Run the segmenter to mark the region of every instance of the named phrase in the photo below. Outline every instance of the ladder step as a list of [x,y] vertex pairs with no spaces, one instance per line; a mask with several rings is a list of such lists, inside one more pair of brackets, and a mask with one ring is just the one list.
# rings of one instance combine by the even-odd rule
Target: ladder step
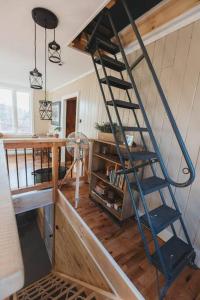
[[[167,269],[168,274],[169,278],[175,277],[188,263],[194,256],[195,254],[194,249],[189,245],[177,237],[174,236],[168,240],[164,245],[160,247],[160,251]],[[152,262],[159,270],[159,271],[163,273],[163,271],[158,254],[156,251],[151,257],[152,258]]]
[[[124,90],[131,89],[132,87],[131,83],[120,79],[112,76],[108,76],[107,78],[110,86],[116,87]],[[106,84],[107,84],[106,78],[102,78],[104,79],[101,79],[101,83]]]
[[123,130],[125,131],[129,131],[144,132],[148,132],[148,129],[146,128],[141,127],[139,128],[140,127],[135,127],[123,126]]
[[[152,192],[157,191],[168,186],[169,184],[166,180],[155,176],[153,176],[148,178],[147,178],[140,181],[141,188],[145,196],[146,195],[150,193],[154,193]],[[137,184],[136,183],[132,183],[131,186],[137,190],[138,190]]]
[[[114,104],[115,103],[117,107],[129,109],[138,109],[140,108],[138,104],[136,104],[120,100],[114,100]],[[107,101],[107,105],[112,106],[113,106],[113,101]]]
[[[136,161],[141,160],[149,160],[157,158],[157,157],[156,153],[152,152],[145,151],[142,151],[138,152],[131,152],[131,155],[132,159]],[[128,155],[124,153],[123,155],[126,160],[128,157]]]
[[[101,58],[103,62],[104,66],[116,71],[120,72],[125,70],[126,69],[124,64],[123,63],[112,58],[108,56],[102,56]],[[96,57],[95,60],[95,62],[101,65],[101,62],[99,57]]]
[[[100,35],[104,37],[105,40],[105,38],[109,39],[113,36],[113,32],[111,28],[109,28],[105,25],[100,23],[98,26],[97,31],[96,29],[95,37]],[[86,27],[85,32],[90,35],[92,34],[94,29],[97,24],[97,22],[98,21],[94,20]]]
[[143,167],[148,166],[155,163],[159,162],[159,160],[155,158],[156,159],[153,159],[144,163],[140,164],[138,164],[134,167],[136,168],[128,168],[124,170],[123,169],[121,170],[116,171],[116,174],[120,175],[123,174],[127,174],[134,173],[134,171],[138,172],[140,168],[145,168]]
[[[149,212],[150,217],[152,222],[153,227],[156,233],[157,234],[174,222],[180,217],[180,212],[167,206],[168,205],[163,205]],[[146,227],[150,228],[146,214],[144,214],[144,215],[140,217],[141,223],[145,225]]]
[[118,53],[119,51],[119,47],[114,43],[109,40],[98,37],[96,37],[95,42],[96,47],[97,47],[113,55]]

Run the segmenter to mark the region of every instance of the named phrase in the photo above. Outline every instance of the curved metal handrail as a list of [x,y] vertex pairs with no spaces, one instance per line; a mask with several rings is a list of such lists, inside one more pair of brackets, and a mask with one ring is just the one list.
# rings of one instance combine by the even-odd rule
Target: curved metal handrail
[[[159,94],[167,115],[172,127],[172,128],[177,140],[186,163],[188,171],[190,175],[188,180],[184,182],[180,183],[175,181],[171,179],[166,168],[161,155],[160,150],[159,150],[148,120],[146,120],[149,125],[149,128],[152,139],[152,142],[157,153],[160,161],[162,170],[168,182],[172,185],[178,187],[185,187],[189,185],[194,181],[195,177],[195,170],[193,164],[181,135],[168,103],[163,90],[157,76],[145,46],[135,23],[130,13],[125,0],[121,0],[128,16],[132,27],[135,34],[139,43],[151,73]],[[129,75],[133,85],[134,82],[132,73]],[[144,108],[141,101],[140,105]],[[144,110],[145,116],[146,114]],[[123,52],[122,55],[123,57]]]

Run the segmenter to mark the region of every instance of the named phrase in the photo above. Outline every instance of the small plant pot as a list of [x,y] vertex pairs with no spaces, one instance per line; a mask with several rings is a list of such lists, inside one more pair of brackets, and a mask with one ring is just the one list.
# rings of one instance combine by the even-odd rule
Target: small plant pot
[[[115,142],[115,141],[114,137],[112,133],[98,132],[98,139],[101,140],[108,142],[116,143]],[[118,132],[116,135],[116,136],[119,143],[121,143],[121,136]]]
[[98,139],[101,140],[108,142],[115,142],[114,137],[112,133],[98,132]]
[[55,133],[54,136],[55,138],[59,138],[59,134],[57,133]]

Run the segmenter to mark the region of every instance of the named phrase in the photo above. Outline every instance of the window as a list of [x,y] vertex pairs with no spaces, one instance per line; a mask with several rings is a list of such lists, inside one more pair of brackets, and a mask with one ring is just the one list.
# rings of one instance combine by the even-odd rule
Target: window
[[32,115],[31,108],[30,93],[8,89],[4,89],[0,88],[0,132],[6,133],[19,134],[32,134]]

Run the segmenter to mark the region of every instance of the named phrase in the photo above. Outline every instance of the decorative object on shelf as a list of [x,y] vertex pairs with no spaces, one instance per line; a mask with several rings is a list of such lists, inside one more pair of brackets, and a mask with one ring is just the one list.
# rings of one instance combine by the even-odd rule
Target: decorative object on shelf
[[29,75],[30,87],[33,89],[42,89],[43,80],[42,79],[42,75],[38,70],[36,65],[37,61],[37,48],[36,44],[37,40],[36,31],[36,23],[35,21],[34,28],[35,33],[34,36],[34,58],[35,66],[33,70],[31,71],[30,71]]
[[133,147],[131,146],[136,146],[136,143],[134,143],[134,136],[132,135],[126,135],[126,138],[128,146]]
[[103,146],[102,147],[102,151],[101,149],[102,154],[106,155],[108,153],[108,149],[106,145],[105,145]]
[[57,102],[52,102],[52,125],[60,127],[58,126],[60,126],[61,112],[61,102],[59,101],[55,101]]
[[100,181],[99,180],[95,187],[95,190],[97,194],[104,196],[106,196],[108,191],[108,187],[104,182]]
[[[36,63],[36,23],[45,29],[45,80],[44,95],[44,99],[40,100],[40,105],[39,109],[40,115],[41,120],[51,120],[52,118],[52,114],[51,101],[47,100],[47,29],[54,29],[54,37],[55,37],[55,30],[58,24],[58,19],[56,15],[54,13],[47,9],[39,7],[32,9],[32,17],[34,21],[35,25],[35,40],[34,44],[35,48],[35,66],[34,70],[30,72],[30,82],[31,88],[38,89],[42,89],[42,85],[43,83],[42,78],[42,74],[37,70]],[[59,60],[58,62],[60,62],[60,46],[55,42],[55,38],[54,39],[54,41],[50,43],[50,46],[56,45],[56,49],[59,48]],[[49,55],[55,57],[58,53],[57,52],[54,52]]]
[[55,27],[54,29],[54,40],[48,44],[48,51],[49,57],[49,61],[55,63],[59,63],[57,64],[61,63],[61,50],[60,46],[55,40]]
[[54,137],[59,138],[59,132],[61,131],[61,127],[59,126],[58,126],[54,128],[54,133],[55,131],[54,136]]
[[113,200],[114,201],[115,194],[113,190],[109,190],[107,194],[107,196],[109,200]]
[[114,203],[114,209],[118,211],[120,211],[122,208],[122,202],[121,201],[119,202]]
[[60,189],[62,187],[71,171],[76,167],[76,177],[75,198],[75,209],[76,207],[77,209],[80,198],[79,197],[79,190],[80,182],[81,170],[82,166],[85,170],[88,176],[88,172],[87,167],[85,163],[85,158],[88,153],[89,147],[89,142],[87,137],[83,134],[79,132],[74,132],[69,134],[66,140],[66,148],[69,154],[74,158],[73,162],[68,170],[65,175],[59,186]]
[[[112,130],[109,122],[106,122],[101,124],[97,123],[95,125],[95,130],[96,128],[99,132],[98,133],[98,139],[107,141],[108,142],[115,142],[114,137],[112,133]],[[118,140],[121,141],[121,135],[119,129],[119,127],[117,123],[113,123],[114,130],[116,133]]]

